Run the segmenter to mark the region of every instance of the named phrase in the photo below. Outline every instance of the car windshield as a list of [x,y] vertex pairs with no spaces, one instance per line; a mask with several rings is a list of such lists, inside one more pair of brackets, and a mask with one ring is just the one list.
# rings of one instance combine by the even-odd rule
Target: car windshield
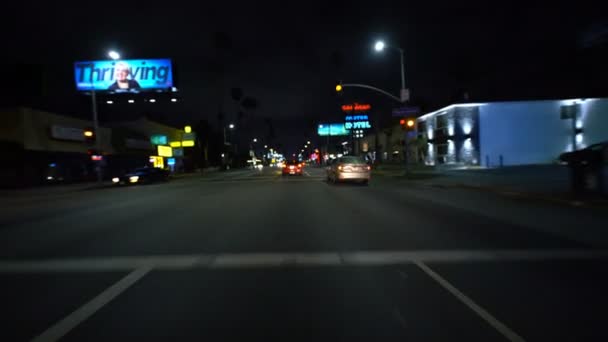
[[0,16],[2,38],[0,108],[0,341],[29,341],[518,341],[608,341],[608,1],[331,1],[7,1]]
[[365,164],[366,162],[364,158],[360,157],[348,156],[350,157],[342,157],[340,160],[341,163],[346,164]]
[[153,168],[139,168],[132,171],[135,173],[149,173],[153,172]]

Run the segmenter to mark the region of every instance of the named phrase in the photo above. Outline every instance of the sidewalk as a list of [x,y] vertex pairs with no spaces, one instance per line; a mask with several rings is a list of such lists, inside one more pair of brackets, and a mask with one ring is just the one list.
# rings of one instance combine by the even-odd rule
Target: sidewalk
[[[34,187],[13,189],[0,189],[0,200],[16,199],[23,198],[29,198],[61,195],[73,192],[100,189],[113,186],[112,181],[105,181],[100,184],[96,182],[87,182],[72,184],[63,184],[43,185]],[[200,177],[218,172],[219,168],[209,168],[204,170],[202,174],[199,169],[198,171],[189,173],[183,173],[172,175],[171,178],[175,180]]]
[[506,167],[492,169],[476,168],[439,170],[435,168],[423,166],[415,166],[410,168],[410,173],[406,175],[404,166],[388,165],[375,170],[375,174],[382,176],[396,178],[408,181],[416,181],[428,186],[441,187],[456,187],[493,192],[502,195],[552,202],[575,206],[608,207],[608,200],[597,196],[574,197],[570,190],[570,175],[567,166],[559,165],[533,165]]

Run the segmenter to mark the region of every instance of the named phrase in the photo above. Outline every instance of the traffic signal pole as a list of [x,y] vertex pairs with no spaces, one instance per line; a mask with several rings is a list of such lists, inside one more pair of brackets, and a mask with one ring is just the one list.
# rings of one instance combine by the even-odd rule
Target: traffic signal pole
[[[97,110],[96,93],[94,87],[92,87],[91,94],[92,106],[93,122],[93,126],[95,141],[95,148],[98,153],[103,156],[101,149],[101,144],[100,140],[101,138],[99,132],[98,114]],[[102,161],[95,161],[95,170],[97,177],[97,183],[101,183],[103,179],[102,170]]]
[[401,119],[399,123],[402,128],[404,132],[404,159],[405,169],[406,175],[409,174],[409,147],[408,136],[410,131],[414,131],[415,129],[415,119],[413,118],[409,118],[405,119]]

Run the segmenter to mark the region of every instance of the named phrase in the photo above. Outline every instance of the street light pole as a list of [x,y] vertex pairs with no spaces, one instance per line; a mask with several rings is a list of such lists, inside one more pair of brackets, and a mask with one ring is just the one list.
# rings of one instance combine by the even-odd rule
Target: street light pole
[[399,52],[400,56],[400,62],[401,84],[400,97],[400,102],[404,103],[409,100],[409,95],[405,86],[404,65],[404,49],[388,45],[386,45],[382,40],[375,42],[374,49],[378,52],[382,52],[386,47],[391,48]]
[[401,86],[402,92],[406,89],[405,86],[404,67],[404,53],[403,49],[399,48],[397,48],[400,54],[400,58],[401,76]]
[[[93,81],[93,74],[91,73],[91,98],[92,104],[93,126],[95,141],[95,145],[96,153],[101,153],[101,137],[99,127],[98,115],[97,104],[96,98],[95,85]],[[105,161],[95,161],[95,165],[98,183],[102,183],[103,179],[103,169],[101,164]],[[118,52],[112,50],[108,52],[108,55],[111,59],[116,60],[120,58],[120,56]]]
[[[96,94],[94,85],[91,81],[91,96],[92,104],[93,126],[95,141],[95,145],[96,153],[101,153],[101,144],[99,130],[98,116],[96,98]],[[95,161],[95,165],[97,178],[97,182],[100,183],[102,182],[102,168],[99,161]]]

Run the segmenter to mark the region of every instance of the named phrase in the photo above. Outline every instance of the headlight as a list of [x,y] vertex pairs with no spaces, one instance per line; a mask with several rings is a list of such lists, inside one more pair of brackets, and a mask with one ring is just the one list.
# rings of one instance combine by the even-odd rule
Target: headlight
[[112,177],[112,182],[114,183],[118,183],[120,181],[118,177],[114,177],[113,179]]
[[129,177],[129,179],[130,183],[134,183],[138,182],[139,178],[138,176],[133,176]]

